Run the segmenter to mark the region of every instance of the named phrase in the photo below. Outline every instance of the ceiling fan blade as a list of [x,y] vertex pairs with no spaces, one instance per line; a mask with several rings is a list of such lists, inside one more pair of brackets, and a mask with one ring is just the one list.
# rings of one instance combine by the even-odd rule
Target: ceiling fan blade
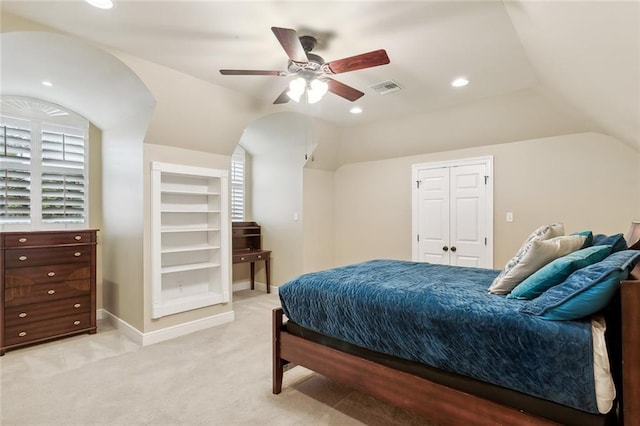
[[383,49],[378,50],[358,55],[330,62],[323,65],[323,71],[329,71],[329,73],[336,74],[367,68],[378,66],[390,63],[390,61],[385,50]]
[[286,72],[280,71],[255,70],[238,70],[223,69],[219,70],[222,75],[256,75],[279,76],[284,76],[288,74]]
[[272,31],[289,57],[293,62],[303,64],[308,62],[308,58],[295,30],[286,28],[272,27]]
[[322,79],[328,84],[328,91],[329,91],[348,100],[352,102],[358,99],[364,95],[364,93],[352,87],[333,79],[329,78]]
[[287,93],[289,91],[289,87],[287,86],[283,91],[275,100],[273,103],[274,104],[283,104],[289,102],[290,99]]

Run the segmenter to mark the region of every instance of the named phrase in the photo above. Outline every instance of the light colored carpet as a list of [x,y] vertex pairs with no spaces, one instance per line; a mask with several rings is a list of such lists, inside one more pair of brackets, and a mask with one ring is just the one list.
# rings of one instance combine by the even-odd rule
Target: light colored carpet
[[283,392],[279,396],[271,394],[271,309],[279,305],[278,295],[246,290],[233,294],[236,321],[151,346],[141,347],[130,341],[107,324],[100,323],[97,334],[80,336],[9,352],[0,359],[0,424],[5,425],[406,425],[428,424],[420,417],[330,381],[298,365],[285,373]]

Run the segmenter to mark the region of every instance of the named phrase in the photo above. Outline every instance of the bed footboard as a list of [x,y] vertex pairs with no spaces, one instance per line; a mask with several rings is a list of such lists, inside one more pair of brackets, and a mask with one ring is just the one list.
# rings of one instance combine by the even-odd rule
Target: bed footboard
[[291,334],[283,330],[282,309],[277,307],[273,312],[273,394],[281,393],[284,367],[289,362],[303,366],[335,381],[387,401],[397,406],[420,414],[433,421],[443,424],[478,424],[479,419],[485,424],[549,425],[554,423],[487,400],[434,383],[422,378],[387,367],[362,358],[339,351]]

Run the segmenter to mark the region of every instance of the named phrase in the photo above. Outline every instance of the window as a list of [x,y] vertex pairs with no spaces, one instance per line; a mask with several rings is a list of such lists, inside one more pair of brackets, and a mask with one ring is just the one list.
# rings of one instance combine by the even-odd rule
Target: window
[[0,226],[4,229],[45,229],[79,227],[87,222],[87,142],[88,121],[78,115],[39,100],[23,98],[2,98],[0,120]]
[[245,176],[246,154],[245,150],[239,145],[235,150],[232,156],[231,169],[231,217],[232,221],[245,221]]

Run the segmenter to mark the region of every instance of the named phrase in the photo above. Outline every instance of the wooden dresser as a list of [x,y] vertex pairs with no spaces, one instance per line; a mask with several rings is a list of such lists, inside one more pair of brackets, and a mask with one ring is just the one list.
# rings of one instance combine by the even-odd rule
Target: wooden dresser
[[0,355],[4,355],[6,350],[55,338],[82,333],[96,333],[96,229],[75,231],[10,232],[0,233],[0,266],[2,299],[0,305]]

